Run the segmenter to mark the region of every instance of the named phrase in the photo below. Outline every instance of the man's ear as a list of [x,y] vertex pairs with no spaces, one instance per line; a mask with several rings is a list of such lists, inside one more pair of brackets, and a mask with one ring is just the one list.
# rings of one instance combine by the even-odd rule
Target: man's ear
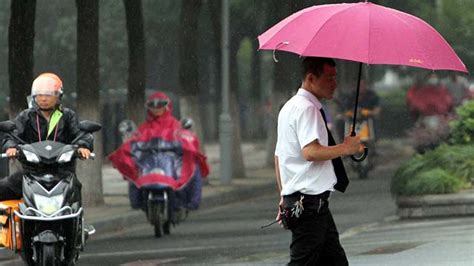
[[311,82],[315,81],[316,77],[314,74],[310,73],[308,73],[306,77],[306,79],[310,82]]

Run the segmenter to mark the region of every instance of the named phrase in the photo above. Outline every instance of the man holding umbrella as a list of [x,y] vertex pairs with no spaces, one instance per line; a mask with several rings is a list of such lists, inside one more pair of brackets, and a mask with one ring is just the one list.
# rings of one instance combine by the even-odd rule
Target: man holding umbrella
[[336,77],[336,66],[334,61],[328,58],[306,57],[302,63],[303,68],[302,85],[295,96],[288,100],[281,110],[278,117],[278,136],[275,154],[275,165],[278,185],[281,195],[280,207],[281,211],[277,219],[281,218],[284,225],[292,231],[292,241],[290,247],[290,265],[348,265],[347,259],[344,251],[339,241],[339,236],[330,211],[328,207],[330,194],[336,189],[344,193],[349,182],[340,157],[354,154],[364,151],[358,136],[349,136],[345,138],[343,143],[336,145],[327,127],[325,115],[320,100],[325,99],[332,99],[337,86]]
[[[358,153],[362,148],[364,152],[361,157],[351,156],[353,160],[361,162],[368,153],[368,149],[361,146],[358,137],[346,137],[343,144],[333,146],[334,142],[324,123],[324,112],[317,110],[321,105],[319,99],[331,99],[336,87],[336,71],[334,62],[330,59],[307,58],[302,62],[305,69],[302,89],[286,103],[279,114],[278,137],[275,155],[277,181],[281,190],[282,202],[281,220],[286,227],[292,229],[291,259],[290,264],[325,265],[347,265],[347,260],[338,238],[338,234],[327,205],[327,198],[333,189],[344,191],[348,183],[340,156]],[[359,72],[355,99],[352,136],[356,135],[355,129],[362,64],[404,65],[432,70],[453,70],[467,73],[467,68],[443,37],[429,24],[413,15],[365,1],[366,2],[320,5],[309,7],[290,15],[273,26],[258,37],[260,50],[272,50],[276,62],[275,51],[285,51],[308,57],[328,57],[359,62]]]

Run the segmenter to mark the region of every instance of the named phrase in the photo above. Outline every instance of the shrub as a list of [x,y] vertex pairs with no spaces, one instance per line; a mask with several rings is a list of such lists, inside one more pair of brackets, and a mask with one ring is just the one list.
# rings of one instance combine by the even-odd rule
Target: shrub
[[405,191],[404,190],[404,195],[415,195],[434,194],[438,194],[451,193],[459,191],[463,186],[463,182],[459,179],[450,174],[444,170],[440,168],[436,168],[420,173],[412,179],[408,180]]
[[471,100],[456,109],[456,113],[458,118],[450,123],[451,133],[450,143],[454,144],[474,144],[474,100]]
[[395,173],[392,179],[391,192],[397,195],[409,195],[432,194],[447,193],[456,192],[463,188],[468,188],[474,180],[474,157],[471,155],[474,154],[474,145],[458,145],[456,146],[442,145],[437,148],[422,155],[418,154],[400,166]]

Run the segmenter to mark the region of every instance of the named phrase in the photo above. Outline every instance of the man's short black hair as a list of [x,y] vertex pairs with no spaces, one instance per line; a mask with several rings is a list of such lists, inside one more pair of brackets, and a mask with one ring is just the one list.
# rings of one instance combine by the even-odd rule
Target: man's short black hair
[[331,58],[317,57],[305,57],[302,62],[302,79],[304,80],[307,74],[311,73],[312,74],[319,78],[323,73],[323,68],[325,64],[326,64],[332,67],[335,67],[336,65],[335,61]]

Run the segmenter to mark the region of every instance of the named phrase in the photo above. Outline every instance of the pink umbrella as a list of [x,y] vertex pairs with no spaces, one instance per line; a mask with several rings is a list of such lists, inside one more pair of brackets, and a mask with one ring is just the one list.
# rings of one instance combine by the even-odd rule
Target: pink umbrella
[[438,32],[426,22],[412,15],[393,9],[367,2],[363,3],[318,5],[304,9],[289,16],[259,36],[259,49],[266,50],[281,50],[295,53],[302,56],[315,56],[336,58],[372,64],[404,65],[435,70],[452,70],[464,72],[468,72],[464,64],[450,46]]
[[[355,135],[355,129],[362,63],[371,64],[403,65],[436,70],[452,70],[464,72],[468,72],[464,64],[450,46],[438,32],[426,22],[412,15],[393,9],[367,2],[362,3],[318,5],[304,9],[293,14],[278,23],[258,37],[260,50],[278,50],[291,52],[303,56],[312,56],[336,58],[360,62],[352,131],[350,135]],[[361,158],[352,158],[357,161],[362,161],[368,153],[366,149]]]

